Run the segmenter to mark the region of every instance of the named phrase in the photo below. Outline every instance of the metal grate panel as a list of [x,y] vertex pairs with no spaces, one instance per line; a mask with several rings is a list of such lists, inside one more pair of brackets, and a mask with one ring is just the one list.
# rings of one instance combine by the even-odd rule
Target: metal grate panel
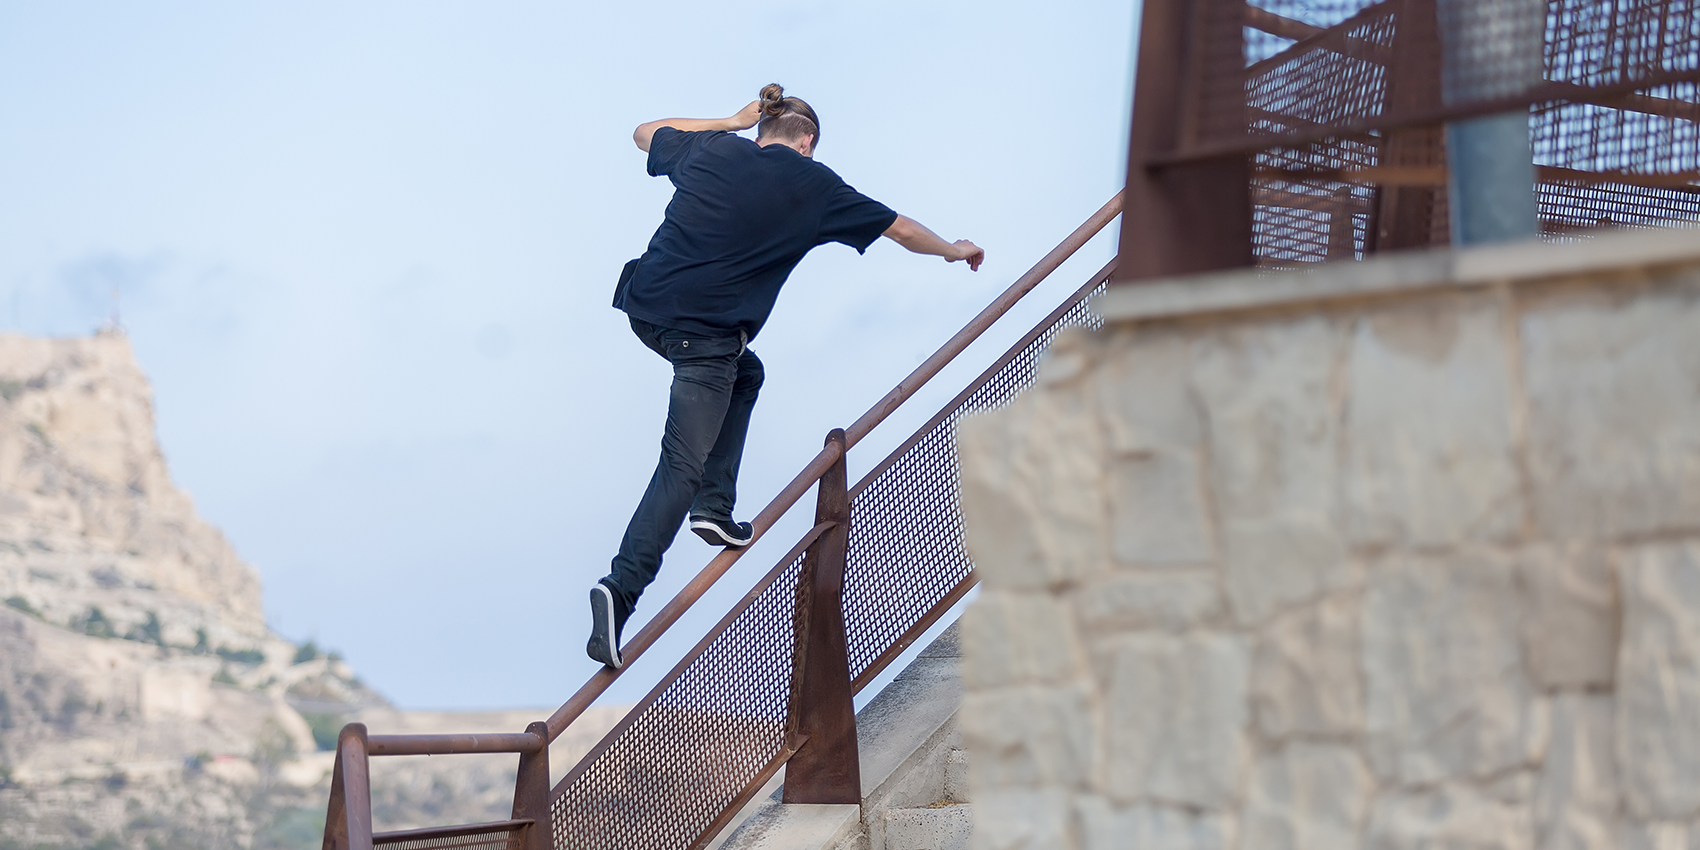
[[1602,2],[1595,0],[1551,0],[1546,23],[1545,75],[1548,80],[1583,87],[1572,100],[1541,104],[1532,111],[1531,126],[1536,164],[1548,167],[1537,196],[1544,233],[1549,239],[1570,241],[1598,228],[1693,226],[1700,217],[1700,100],[1696,82],[1685,81],[1649,87],[1626,95],[1599,97],[1586,90],[1664,74],[1700,71],[1700,2],[1693,0]]
[[1071,327],[1097,328],[1102,322],[1089,308],[1089,300],[1105,290],[1101,281],[919,438],[895,455],[852,498],[844,597],[844,608],[851,676],[854,681],[972,573],[973,567],[964,544],[956,434],[957,421],[966,414],[1003,407],[1035,382],[1040,357],[1059,333]]
[[[795,641],[793,619],[805,555],[798,554],[752,591],[753,597],[660,692],[611,734],[606,748],[591,754],[558,788],[551,808],[557,847],[561,850],[674,850],[690,847],[785,754],[787,713]],[[852,678],[863,673],[967,578],[973,569],[964,549],[955,438],[955,422],[965,413],[1003,406],[1034,383],[1039,358],[1058,333],[1069,327],[1100,325],[1087,302],[1106,288],[1102,277],[1053,322],[1042,328],[958,404],[913,438],[853,498],[844,599]]]
[[1546,183],[1541,185],[1538,199],[1541,211],[1544,236],[1552,241],[1572,241],[1586,236],[1588,231],[1604,227],[1700,227],[1700,194],[1691,190],[1657,189],[1609,184],[1580,184]]
[[[1291,268],[1400,248],[1449,242],[1443,114],[1541,89],[1529,111],[1541,230],[1548,240],[1573,241],[1601,228],[1693,226],[1700,211],[1700,0],[1526,0],[1508,18],[1486,15],[1491,4],[1416,0],[1200,0],[1190,5],[1195,31],[1222,42],[1202,45],[1182,87],[1189,92],[1177,155],[1250,143],[1253,255],[1265,268]],[[1452,77],[1442,65],[1442,45],[1469,55]],[[1488,29],[1502,37],[1496,45],[1474,42],[1459,35]],[[1240,51],[1234,62],[1224,59],[1231,44]]]
[[656,696],[616,732],[609,747],[591,755],[559,788],[551,806],[557,850],[632,850],[688,847],[773,761],[785,747],[788,700],[795,641],[792,619],[804,555],[797,555]]

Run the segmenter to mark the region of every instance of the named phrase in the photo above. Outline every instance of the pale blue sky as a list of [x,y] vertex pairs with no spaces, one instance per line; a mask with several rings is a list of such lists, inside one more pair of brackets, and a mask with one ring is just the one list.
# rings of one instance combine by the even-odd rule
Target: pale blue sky
[[[859,189],[951,238],[971,238],[989,252],[979,274],[881,242],[862,257],[839,245],[818,249],[796,270],[756,348],[768,367],[742,474],[740,514],[752,514],[817,450],[825,431],[848,423],[1114,192],[1122,180],[1135,3],[793,2],[593,4],[508,0],[469,2],[0,1],[0,328],[38,334],[88,334],[110,311],[114,285],[138,356],[154,383],[161,440],[176,479],[264,576],[268,617],[281,632],[341,649],[370,683],[405,707],[554,706],[594,670],[583,654],[586,586],[602,573],[655,461],[669,372],[607,305],[620,264],[641,252],[672,189],[646,174],[630,130],[654,117],[729,115],[774,80],[811,102],[823,118],[819,158]],[[1114,251],[1113,232],[1095,241],[970,355],[850,457],[854,480]],[[790,517],[610,697],[632,701],[793,543],[803,517]],[[706,561],[712,550],[684,534],[637,615],[645,619]]]

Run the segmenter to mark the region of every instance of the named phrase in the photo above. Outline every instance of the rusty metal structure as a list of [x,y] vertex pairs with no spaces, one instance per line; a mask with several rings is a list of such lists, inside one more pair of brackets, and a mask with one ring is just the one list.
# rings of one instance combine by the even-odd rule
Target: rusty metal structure
[[[963,540],[954,429],[961,415],[1004,405],[1033,383],[1039,357],[1062,329],[1096,325],[1087,302],[1108,285],[1240,266],[1285,269],[1449,242],[1448,123],[1527,111],[1539,229],[1550,240],[1581,239],[1600,227],[1690,226],[1700,214],[1700,0],[1144,0],[1126,187],[857,421],[828,435],[823,449],[752,521],[758,538],[811,489],[816,490],[816,523],[557,785],[549,786],[548,747],[622,672],[602,669],[550,717],[515,735],[383,736],[352,723],[339,737],[324,842],[326,850],[465,848],[469,850],[676,850],[705,847],[783,766],[787,802],[860,803],[853,697],[965,596],[977,580]],[[1123,219],[1119,257],[1097,273],[857,484],[846,480],[845,457],[871,431],[1119,213]],[[374,833],[367,760],[389,754],[517,753],[520,764],[510,821]],[[1526,13],[1501,20],[1513,38],[1540,38],[1541,77],[1485,54],[1463,63],[1445,53],[1467,2],[1494,2]],[[686,585],[622,648],[628,670],[748,550],[725,550]]]
[[1491,53],[1443,62],[1474,5],[1494,0],[1144,0],[1118,282],[1244,266],[1280,269],[1450,242],[1446,124],[1505,112],[1528,112],[1540,231],[1549,241],[1577,240],[1602,227],[1691,226],[1700,215],[1700,5],[1696,0],[1535,0],[1518,4],[1499,24],[1508,40],[1533,36],[1543,48],[1540,79],[1528,79],[1516,62]]

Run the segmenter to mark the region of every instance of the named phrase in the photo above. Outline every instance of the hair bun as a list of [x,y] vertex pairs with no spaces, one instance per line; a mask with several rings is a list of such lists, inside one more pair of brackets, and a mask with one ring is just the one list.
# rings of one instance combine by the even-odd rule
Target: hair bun
[[764,86],[760,91],[759,96],[762,111],[764,115],[776,117],[784,114],[785,108],[783,101],[784,97],[784,90],[781,85],[775,83]]

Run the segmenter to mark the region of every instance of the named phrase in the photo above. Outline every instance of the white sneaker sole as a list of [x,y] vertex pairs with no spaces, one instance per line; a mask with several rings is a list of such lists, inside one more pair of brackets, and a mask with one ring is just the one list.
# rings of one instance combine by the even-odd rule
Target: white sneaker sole
[[[586,652],[593,658],[616,670],[623,666],[623,660],[620,655],[617,637],[615,633],[615,612],[611,593],[606,586],[598,583],[591,588],[591,597],[593,621],[593,633]],[[606,648],[608,657],[605,659],[597,656],[598,633],[607,635]]]
[[741,540],[730,536],[715,522],[704,520],[692,520],[689,528],[700,537],[712,545],[722,545],[736,547],[746,547],[753,540],[753,536]]

